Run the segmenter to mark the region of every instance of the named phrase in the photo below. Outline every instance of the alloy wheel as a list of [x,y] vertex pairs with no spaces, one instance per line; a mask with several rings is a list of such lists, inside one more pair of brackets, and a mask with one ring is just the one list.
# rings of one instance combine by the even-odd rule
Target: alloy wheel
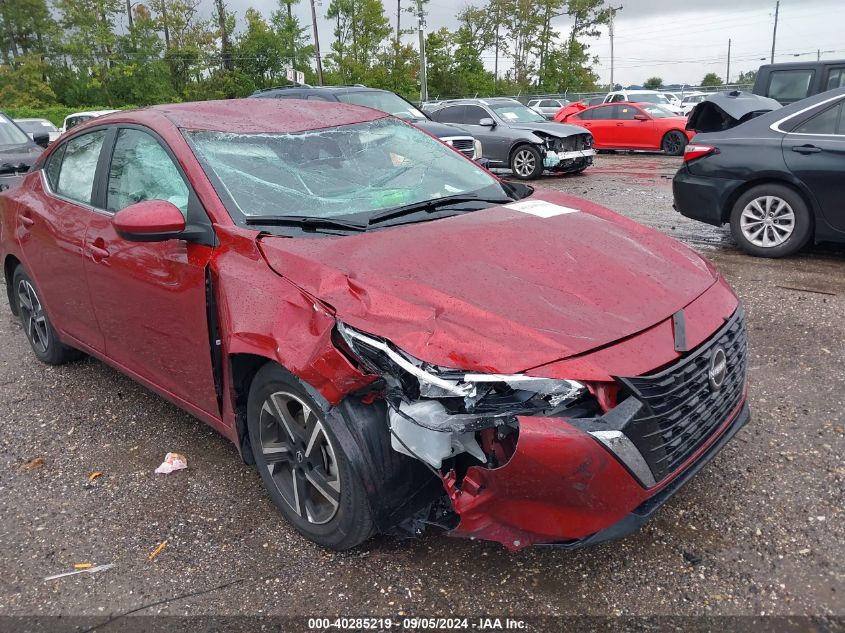
[[678,155],[680,152],[682,141],[679,136],[673,133],[667,135],[664,141],[664,152],[671,155]]
[[289,392],[280,391],[272,394],[264,401],[260,412],[259,429],[260,448],[265,466],[284,501],[298,516],[312,524],[324,524],[329,522],[338,512],[341,492],[341,480],[334,448],[322,422],[314,411],[299,397]]
[[776,196],[763,196],[751,200],[742,210],[740,218],[740,226],[743,236],[752,244],[759,247],[768,248],[779,246],[785,242],[793,233],[795,229],[795,215],[791,206],[784,200]]
[[536,167],[536,159],[533,153],[526,149],[524,149],[517,152],[513,161],[513,170],[521,177],[526,178],[533,174]]
[[18,306],[28,339],[35,350],[40,354],[46,354],[50,343],[50,334],[47,319],[41,302],[32,284],[27,279],[21,279],[17,290]]

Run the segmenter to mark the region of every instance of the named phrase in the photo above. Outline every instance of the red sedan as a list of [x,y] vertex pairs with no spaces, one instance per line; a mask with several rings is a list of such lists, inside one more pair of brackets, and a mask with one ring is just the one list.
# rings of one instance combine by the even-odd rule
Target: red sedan
[[678,156],[683,155],[685,147],[695,134],[685,129],[687,120],[656,104],[620,102],[585,108],[582,103],[574,104],[560,110],[554,117],[555,121],[582,126],[590,131],[594,138],[593,146],[597,149],[618,149],[661,150],[667,154]]
[[0,247],[9,301],[38,360],[55,365],[88,354],[106,362],[212,426],[237,446],[244,460],[256,466],[274,503],[297,530],[323,547],[351,548],[376,533],[417,535],[434,522],[456,535],[496,540],[512,550],[543,542],[573,547],[621,536],[636,529],[746,423],[746,342],[742,308],[728,285],[705,260],[676,241],[580,198],[499,180],[463,155],[405,122],[374,110],[344,104],[282,100],[232,101],[159,106],[105,116],[75,128],[46,151],[20,185],[0,194]]

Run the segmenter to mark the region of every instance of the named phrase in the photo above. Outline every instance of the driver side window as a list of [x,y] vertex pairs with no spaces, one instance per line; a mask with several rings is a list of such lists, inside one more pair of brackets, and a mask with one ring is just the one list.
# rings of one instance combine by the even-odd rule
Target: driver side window
[[169,201],[179,208],[183,215],[187,216],[189,189],[173,161],[158,141],[148,133],[134,129],[120,129],[116,143],[109,171],[107,202],[107,209],[115,212],[140,201],[155,199]]

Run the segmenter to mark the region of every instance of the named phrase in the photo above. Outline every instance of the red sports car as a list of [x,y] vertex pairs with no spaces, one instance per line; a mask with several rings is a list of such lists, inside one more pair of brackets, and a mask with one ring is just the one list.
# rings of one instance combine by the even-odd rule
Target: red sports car
[[555,121],[586,127],[594,136],[593,146],[597,149],[620,149],[661,150],[667,154],[678,156],[683,155],[685,147],[695,134],[685,129],[687,120],[656,104],[619,102],[590,107],[585,107],[582,103],[572,104],[560,110],[554,117]]
[[434,522],[454,535],[492,539],[513,550],[544,542],[573,547],[617,537],[636,529],[746,423],[746,339],[742,309],[727,283],[706,261],[680,243],[580,198],[501,181],[455,150],[401,120],[364,107],[310,101],[238,100],[159,106],[105,116],[75,128],[46,151],[20,185],[0,195],[0,246],[9,300],[38,359],[56,365],[89,354],[117,368],[217,429],[258,469],[271,498],[296,529],[317,543],[336,549],[354,547],[376,532],[416,536]]

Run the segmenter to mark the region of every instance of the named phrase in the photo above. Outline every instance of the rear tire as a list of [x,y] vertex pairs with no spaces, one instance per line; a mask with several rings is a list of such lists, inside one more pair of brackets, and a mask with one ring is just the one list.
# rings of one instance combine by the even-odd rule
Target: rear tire
[[374,532],[372,515],[364,489],[332,427],[333,421],[293,374],[276,364],[269,363],[258,371],[250,387],[247,410],[247,428],[256,466],[271,499],[288,521],[306,538],[322,546],[336,550],[350,549],[368,539]]
[[82,357],[83,353],[62,343],[50,321],[42,300],[31,279],[24,270],[22,266],[18,266],[15,270],[12,277],[12,295],[25,334],[36,357],[42,362],[52,365],[60,365],[77,360]]
[[510,162],[510,167],[515,177],[524,180],[533,180],[539,178],[542,174],[544,170],[543,159],[538,150],[534,147],[530,145],[521,145],[514,150]]
[[673,130],[664,135],[661,144],[661,148],[665,154],[673,156],[680,156],[684,154],[685,148],[688,143],[688,138],[682,133],[676,130]]
[[739,197],[733,207],[730,218],[731,231],[734,238],[742,249],[753,256],[775,258],[792,255],[805,246],[812,236],[813,219],[806,203],[798,193],[787,186],[772,183],[755,186]]

